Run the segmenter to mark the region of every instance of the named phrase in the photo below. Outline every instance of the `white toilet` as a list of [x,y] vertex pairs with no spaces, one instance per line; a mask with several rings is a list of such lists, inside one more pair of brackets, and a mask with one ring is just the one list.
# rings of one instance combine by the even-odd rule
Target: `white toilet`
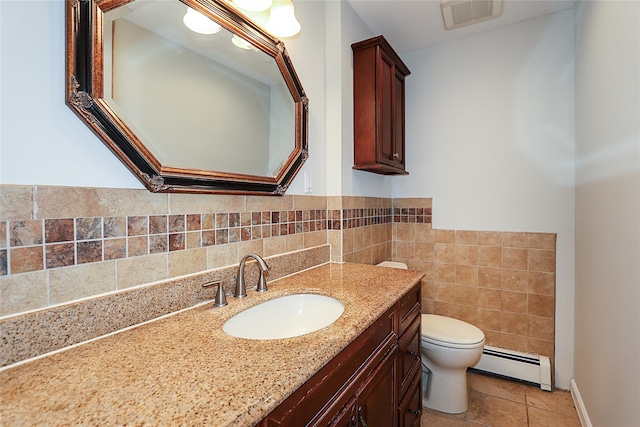
[[454,414],[465,412],[468,407],[468,396],[466,374],[467,368],[476,364],[481,357],[485,338],[484,333],[477,327],[457,319],[431,314],[422,314],[421,327],[421,337],[423,376],[423,406],[437,411]]
[[[465,412],[468,407],[468,396],[466,376],[467,368],[475,365],[481,359],[485,337],[483,332],[475,326],[460,320],[444,316],[429,314],[422,314],[421,325],[421,345],[423,372],[422,384],[423,406],[437,411],[454,414]],[[384,261],[376,265],[391,268],[407,269],[407,265],[399,262]]]

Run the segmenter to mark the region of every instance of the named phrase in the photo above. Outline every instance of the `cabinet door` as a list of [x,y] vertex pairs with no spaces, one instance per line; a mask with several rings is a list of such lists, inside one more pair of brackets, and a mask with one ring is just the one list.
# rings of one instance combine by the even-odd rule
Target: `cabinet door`
[[356,397],[354,396],[345,407],[328,425],[330,427],[357,427],[356,409],[357,401]]
[[378,97],[377,111],[379,120],[377,124],[379,133],[377,137],[378,141],[377,153],[378,157],[378,162],[393,166],[396,163],[395,158],[394,136],[395,138],[395,110],[396,106],[394,101],[395,79],[395,67],[392,59],[380,50],[380,57],[378,63],[377,85]]
[[357,404],[356,415],[359,427],[395,427],[397,424],[396,412],[397,392],[396,380],[397,376],[396,372],[397,366],[397,347],[386,356],[385,360],[378,366],[373,374],[369,376],[357,393]]
[[422,411],[421,379],[421,371],[415,375],[407,392],[401,401],[398,407],[399,417],[399,427],[419,427],[421,419]]
[[399,167],[405,168],[405,123],[404,108],[405,104],[404,89],[404,76],[398,70],[394,68],[394,103],[393,130],[394,134],[393,141],[393,159]]

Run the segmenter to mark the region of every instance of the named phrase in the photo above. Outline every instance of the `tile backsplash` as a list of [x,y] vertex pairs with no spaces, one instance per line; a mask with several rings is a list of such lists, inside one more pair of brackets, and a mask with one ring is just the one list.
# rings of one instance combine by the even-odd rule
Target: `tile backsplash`
[[314,260],[294,265],[306,266],[328,261],[374,264],[387,260],[405,262],[410,268],[423,271],[423,312],[442,314],[468,321],[484,330],[489,346],[554,356],[555,306],[555,234],[432,229],[432,202],[429,198],[395,199],[364,197],[286,195],[282,197],[169,194],[154,194],[145,190],[3,185],[0,189],[0,323],[6,326],[43,313],[49,316],[73,306],[74,301],[90,301],[152,285],[158,288],[179,286],[181,278],[196,275],[201,282],[214,270],[230,270],[248,252],[267,257],[283,256],[284,264],[309,257],[295,252],[312,253]]

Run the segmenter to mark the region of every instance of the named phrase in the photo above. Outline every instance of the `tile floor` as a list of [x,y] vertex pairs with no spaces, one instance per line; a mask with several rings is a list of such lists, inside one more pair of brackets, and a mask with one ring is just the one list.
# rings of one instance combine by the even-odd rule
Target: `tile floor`
[[570,392],[561,390],[555,390],[551,392],[542,391],[539,387],[528,385],[515,381],[503,379],[481,374],[468,372],[469,398],[469,407],[466,413],[451,415],[424,408],[421,423],[421,427],[573,427],[581,427],[579,420]]

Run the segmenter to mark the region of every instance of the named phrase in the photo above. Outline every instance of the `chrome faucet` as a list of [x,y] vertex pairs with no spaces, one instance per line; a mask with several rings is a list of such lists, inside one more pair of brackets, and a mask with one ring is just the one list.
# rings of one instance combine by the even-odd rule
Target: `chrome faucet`
[[236,287],[234,295],[237,298],[242,298],[247,296],[245,283],[244,282],[244,267],[246,262],[248,258],[252,258],[256,260],[260,269],[260,273],[258,283],[256,290],[262,292],[267,290],[267,283],[264,274],[264,272],[269,270],[269,267],[261,257],[255,254],[249,254],[242,258],[240,262],[238,272],[236,278]]

